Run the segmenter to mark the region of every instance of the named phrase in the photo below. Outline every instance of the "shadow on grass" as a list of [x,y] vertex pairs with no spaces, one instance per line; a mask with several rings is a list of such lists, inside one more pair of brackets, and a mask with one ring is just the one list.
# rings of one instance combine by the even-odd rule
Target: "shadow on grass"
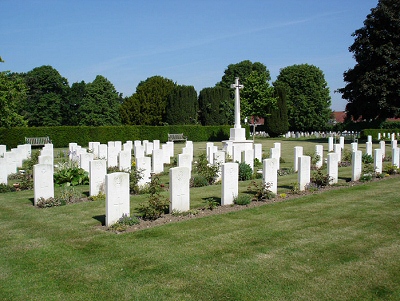
[[87,197],[91,196],[90,195],[90,192],[89,191],[85,191],[81,193]]
[[32,204],[34,207],[34,198],[29,198],[29,200]]
[[338,179],[345,180],[347,182],[351,182],[351,178],[345,177],[338,177]]
[[92,218],[102,223],[100,224],[103,226],[105,226],[105,217],[107,216],[103,215],[96,215],[98,216],[93,216]]
[[209,202],[217,202],[220,206],[221,204],[221,197],[211,196],[213,197],[206,197],[201,199],[205,201],[204,202],[208,203]]

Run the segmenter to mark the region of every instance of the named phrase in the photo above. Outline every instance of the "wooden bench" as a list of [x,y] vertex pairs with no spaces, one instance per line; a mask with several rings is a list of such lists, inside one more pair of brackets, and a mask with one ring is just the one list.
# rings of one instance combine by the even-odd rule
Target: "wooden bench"
[[25,144],[29,144],[33,146],[44,146],[46,144],[51,144],[52,142],[49,137],[25,137]]
[[180,141],[187,141],[187,137],[183,135],[183,133],[179,134],[168,134],[168,140],[169,142]]

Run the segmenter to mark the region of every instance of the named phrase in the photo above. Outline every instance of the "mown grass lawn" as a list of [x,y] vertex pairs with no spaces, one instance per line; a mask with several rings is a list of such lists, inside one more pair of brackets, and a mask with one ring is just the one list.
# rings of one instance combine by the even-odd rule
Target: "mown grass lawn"
[[[101,229],[101,220],[105,212],[105,202],[89,202],[38,210],[32,206],[33,191],[0,194],[0,300],[400,300],[400,198],[398,194],[399,177],[392,177],[384,180],[308,196],[231,213],[194,219],[130,233],[115,234]],[[192,192],[194,206],[201,206],[203,197],[220,194],[220,185]],[[280,188],[284,192],[286,184],[294,179],[281,178]],[[139,201],[135,196],[131,197],[132,208]],[[240,188],[243,193],[246,188],[245,182]],[[349,171],[343,168],[343,175]]]

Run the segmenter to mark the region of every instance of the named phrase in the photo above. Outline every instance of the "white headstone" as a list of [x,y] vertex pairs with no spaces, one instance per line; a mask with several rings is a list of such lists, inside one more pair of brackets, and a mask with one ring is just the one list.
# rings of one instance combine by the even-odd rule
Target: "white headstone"
[[54,165],[53,162],[53,157],[51,156],[44,156],[40,155],[39,157],[38,155],[38,164],[49,164]]
[[357,181],[360,179],[362,170],[362,151],[356,151],[352,153],[352,176],[351,180],[353,181]]
[[192,162],[191,158],[189,154],[179,154],[178,157],[178,167],[187,167],[191,173],[192,167]]
[[366,142],[366,154],[372,156],[372,142]]
[[143,157],[136,158],[136,166],[137,170],[141,172],[142,177],[138,182],[138,186],[142,186],[147,184],[151,182],[151,159],[152,158],[143,156]]
[[299,169],[298,162],[299,162],[298,158],[302,156],[303,156],[303,147],[299,146],[295,146],[294,149],[294,170],[296,173]]
[[107,144],[100,144],[98,148],[98,159],[107,160],[108,156],[108,148]]
[[6,184],[7,186],[8,182],[7,165],[6,159],[0,157],[0,184]]
[[107,172],[107,164],[106,160],[91,160],[93,161],[89,161],[89,176],[90,196],[94,196],[99,194],[101,192],[105,194],[105,176]]
[[335,144],[334,147],[334,152],[338,154],[338,162],[341,162],[342,153],[342,149],[340,145],[341,144]]
[[169,141],[167,142],[166,143],[167,147],[168,146],[169,151],[169,155],[170,157],[174,157],[174,142],[170,141]]
[[344,147],[344,141],[345,143],[344,138],[342,135],[340,138],[339,136],[339,143],[343,151]]
[[115,223],[124,215],[130,216],[130,206],[129,183],[129,174],[124,172],[117,172],[115,173],[108,174],[105,176],[106,194],[106,226],[109,226]]
[[264,159],[263,162],[263,182],[267,187],[268,190],[275,194],[277,194],[277,180],[278,162],[276,158],[271,158],[269,159]]
[[160,140],[153,140],[153,149],[160,149]]
[[153,142],[149,142],[145,144],[145,154],[148,155],[152,155],[152,154],[154,147]]
[[333,147],[334,143],[334,138],[332,137],[328,137],[328,152],[330,152],[334,151],[334,145]]
[[323,164],[324,160],[323,153],[323,145],[315,145],[315,151],[316,155],[320,158],[319,159],[316,163],[316,167],[319,168],[321,168]]
[[277,170],[281,169],[280,168],[280,150],[275,147],[270,149],[270,158],[275,158],[277,162]]
[[178,211],[183,212],[190,210],[190,191],[189,187],[190,183],[190,173],[189,168],[185,167],[177,167],[169,169],[169,180],[170,184],[169,188],[170,192],[170,205],[169,209],[170,213],[174,211]]
[[386,150],[385,141],[383,140],[379,142],[382,156],[382,158],[385,158],[386,154]]
[[135,145],[134,148],[134,154],[135,158],[140,158],[145,156],[145,150],[143,146],[141,145]]
[[162,144],[161,147],[163,155],[163,163],[166,164],[170,164],[170,149],[169,149],[170,147],[166,144]]
[[328,153],[327,158],[327,168],[329,180],[329,183],[330,185],[335,184],[338,182],[338,154],[336,153]]
[[254,144],[254,159],[256,159],[260,162],[262,162],[262,144],[259,143],[257,144],[258,143]]
[[41,198],[47,199],[54,197],[53,165],[49,164],[38,164],[33,166],[34,188],[34,204],[36,207],[37,201]]
[[131,151],[129,150],[123,150],[125,151],[120,151],[118,157],[119,158],[118,163],[119,164],[118,166],[120,171],[130,172],[131,171],[132,161]]
[[375,149],[374,152],[374,169],[376,173],[381,174],[382,172],[382,153],[381,149]]
[[118,156],[119,152],[115,146],[109,145],[108,146],[107,163],[107,167],[117,167],[118,165]]
[[94,155],[95,154],[91,153],[80,154],[80,167],[86,171],[89,172],[89,162],[93,160],[94,159]]
[[275,144],[274,142],[274,148],[278,149],[279,153],[279,159],[281,156],[281,143],[280,142],[276,142]]
[[306,185],[310,183],[310,175],[311,161],[311,157],[309,156],[301,156],[299,157],[298,158],[298,179],[299,189],[300,191],[304,191],[306,187]]
[[0,145],[0,157],[4,157],[4,153],[6,153],[6,145]]
[[11,152],[7,152],[3,154],[6,161],[7,167],[7,175],[14,174],[17,172],[17,165],[16,158],[16,154]]
[[233,204],[234,200],[238,195],[238,164],[236,163],[230,162],[228,163],[224,163],[222,166],[222,190],[221,205],[229,205]]
[[397,147],[392,149],[392,165],[393,165],[399,168],[400,167],[399,162],[399,148]]
[[163,157],[163,153],[162,149],[158,149],[160,148],[156,149],[153,149],[152,156],[152,172],[156,174],[162,173],[164,170]]
[[372,144],[372,137],[373,136],[369,135],[367,137],[367,142],[371,142]]
[[351,145],[351,152],[357,151],[358,149],[358,143],[356,142],[352,142]]
[[241,162],[243,162],[250,166],[253,171],[254,169],[254,152],[251,148],[251,150],[244,150],[242,153],[242,158]]
[[233,162],[237,162],[241,163],[242,161],[242,153],[244,150],[245,149],[243,144],[234,144],[232,148],[233,150],[233,154],[232,159],[233,157]]
[[122,141],[114,141],[114,146],[119,154],[120,151],[122,151]]

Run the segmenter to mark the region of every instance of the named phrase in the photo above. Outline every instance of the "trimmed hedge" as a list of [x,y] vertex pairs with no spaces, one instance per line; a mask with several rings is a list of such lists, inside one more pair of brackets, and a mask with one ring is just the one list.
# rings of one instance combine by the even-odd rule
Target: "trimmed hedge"
[[367,139],[367,138],[370,134],[374,140],[378,140],[378,133],[381,133],[381,139],[383,139],[382,133],[386,133],[386,139],[389,139],[391,133],[400,133],[400,128],[393,128],[391,129],[366,129],[362,131],[361,130],[360,137],[363,139]]
[[[231,126],[227,125],[223,126],[180,125],[172,125],[170,126],[106,126],[100,127],[78,126],[42,127],[30,127],[0,128],[0,144],[7,145],[8,148],[14,148],[21,144],[25,144],[25,137],[42,137],[49,136],[53,143],[54,147],[67,147],[70,142],[74,142],[82,146],[87,146],[89,141],[104,143],[109,141],[148,140],[159,140],[165,143],[168,139],[168,133],[182,133],[192,141],[220,141],[229,139]],[[246,134],[249,138],[249,127],[246,127]]]

